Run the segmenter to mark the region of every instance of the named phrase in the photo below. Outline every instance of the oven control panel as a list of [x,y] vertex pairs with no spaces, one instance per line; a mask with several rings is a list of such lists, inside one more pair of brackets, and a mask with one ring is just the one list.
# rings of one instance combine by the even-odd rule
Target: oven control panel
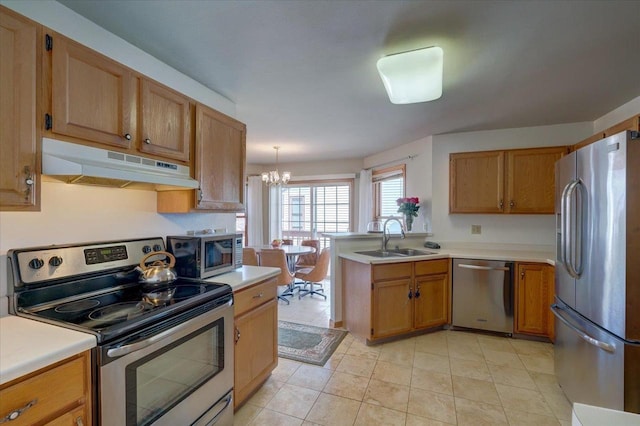
[[[60,246],[51,246],[10,250],[8,254],[13,272],[14,287],[19,287],[33,283],[37,283],[118,268],[133,267],[139,264],[142,259],[149,251],[149,247],[164,249],[164,240],[160,237],[155,238],[124,241]],[[150,258],[149,261],[164,259],[164,255],[159,255],[158,259]]]

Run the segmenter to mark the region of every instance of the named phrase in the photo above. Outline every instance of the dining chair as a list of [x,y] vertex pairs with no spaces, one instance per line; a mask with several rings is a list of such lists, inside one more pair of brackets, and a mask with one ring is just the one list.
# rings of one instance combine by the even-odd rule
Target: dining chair
[[293,245],[293,240],[291,239],[282,239],[282,244],[285,245]]
[[243,249],[243,255],[242,259],[243,265],[255,266],[259,266],[259,264],[257,254],[255,249],[246,247],[244,248]]
[[300,245],[305,246],[316,248],[314,253],[301,255],[298,258],[296,262],[296,269],[309,268],[315,266],[321,251],[320,246],[320,241],[316,239],[311,239],[307,240],[303,240]]
[[310,295],[316,294],[323,297],[326,301],[327,296],[324,293],[324,288],[314,289],[314,284],[322,286],[321,282],[327,277],[330,258],[330,248],[327,247],[322,250],[314,267],[312,268],[304,268],[297,271],[296,270],[295,277],[300,279],[310,286],[309,290],[299,290],[299,299],[309,294]]
[[291,302],[284,296],[293,296],[293,289],[294,275],[290,273],[287,263],[285,251],[281,249],[262,249],[260,252],[260,266],[266,266],[280,268],[281,272],[277,277],[277,286],[287,286],[285,291],[278,295],[278,299],[283,300],[288,304]]

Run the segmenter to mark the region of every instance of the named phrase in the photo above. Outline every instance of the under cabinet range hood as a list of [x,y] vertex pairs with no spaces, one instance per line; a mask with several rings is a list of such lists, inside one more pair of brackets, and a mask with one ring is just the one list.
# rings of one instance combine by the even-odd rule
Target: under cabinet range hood
[[194,189],[199,187],[199,182],[190,177],[190,168],[182,165],[150,158],[60,141],[43,137],[42,142],[42,176],[68,183],[120,188],[161,190]]

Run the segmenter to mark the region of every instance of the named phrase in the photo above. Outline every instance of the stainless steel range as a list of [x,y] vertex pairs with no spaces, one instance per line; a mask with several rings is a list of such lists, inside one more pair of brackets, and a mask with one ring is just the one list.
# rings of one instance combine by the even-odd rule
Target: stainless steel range
[[[233,424],[233,296],[230,286],[200,280],[180,278],[151,286],[139,282],[140,273],[133,268],[151,252],[165,250],[162,237],[122,241],[15,249],[8,252],[10,284],[12,288],[11,313],[96,335],[98,345],[94,352],[96,413],[94,417],[102,425],[188,425]],[[149,257],[148,262],[159,261],[163,255]]]

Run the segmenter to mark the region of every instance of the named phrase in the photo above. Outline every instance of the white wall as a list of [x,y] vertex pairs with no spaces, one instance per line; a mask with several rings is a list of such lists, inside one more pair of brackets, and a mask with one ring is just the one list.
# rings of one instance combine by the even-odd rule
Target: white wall
[[593,122],[593,134],[600,132],[610,127],[635,115],[640,114],[640,95]]

